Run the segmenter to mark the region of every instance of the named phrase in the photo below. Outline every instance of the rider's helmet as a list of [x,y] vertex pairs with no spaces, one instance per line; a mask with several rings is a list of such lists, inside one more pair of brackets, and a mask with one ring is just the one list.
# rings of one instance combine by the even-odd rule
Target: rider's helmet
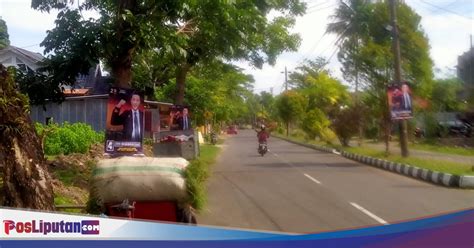
[[261,126],[261,130],[265,130],[265,125],[263,123]]

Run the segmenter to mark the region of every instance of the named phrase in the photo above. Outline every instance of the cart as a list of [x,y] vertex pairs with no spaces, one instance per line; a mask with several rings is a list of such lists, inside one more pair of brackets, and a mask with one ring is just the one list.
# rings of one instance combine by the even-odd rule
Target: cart
[[105,206],[106,211],[105,214],[109,216],[133,219],[137,219],[157,221],[174,222],[196,224],[197,223],[195,215],[193,212],[179,207],[177,202],[171,201],[130,201],[126,199],[121,203],[106,203]]

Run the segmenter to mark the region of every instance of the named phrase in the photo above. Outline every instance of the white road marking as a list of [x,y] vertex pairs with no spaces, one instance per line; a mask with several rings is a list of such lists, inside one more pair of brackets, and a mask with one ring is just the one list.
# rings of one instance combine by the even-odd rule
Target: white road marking
[[359,210],[375,220],[380,223],[386,225],[390,224],[389,223],[364,208],[357,204],[352,202],[350,202],[350,204]]
[[321,182],[316,179],[305,173],[304,172],[304,176],[305,176],[314,182],[318,184],[321,184]]
[[318,184],[322,184],[321,182],[305,173],[303,173],[303,172],[300,168],[296,167],[288,161],[276,153],[274,153],[272,152],[273,155],[277,157],[284,162],[289,165],[296,169],[296,170],[300,172],[305,176],[314,182]]

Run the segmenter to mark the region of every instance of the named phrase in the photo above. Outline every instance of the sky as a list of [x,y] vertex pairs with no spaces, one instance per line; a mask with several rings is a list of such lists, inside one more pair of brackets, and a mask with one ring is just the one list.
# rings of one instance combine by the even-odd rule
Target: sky
[[[253,75],[255,80],[254,91],[258,92],[265,91],[277,94],[283,90],[285,77],[283,72],[285,68],[290,72],[305,59],[313,59],[319,56],[328,58],[332,57],[328,66],[333,75],[344,81],[340,71],[340,64],[337,60],[337,48],[334,44],[336,36],[332,34],[325,34],[326,26],[331,21],[330,17],[334,12],[339,0],[304,0],[308,7],[306,15],[296,18],[296,24],[291,31],[300,34],[302,41],[298,51],[283,53],[278,59],[274,66],[266,65],[261,69],[253,68],[245,62],[234,63],[244,69],[245,73]],[[454,75],[457,62],[457,57],[470,48],[470,35],[474,34],[474,0],[405,0],[422,18],[421,25],[428,37],[431,48],[430,54],[438,71],[435,76],[443,77],[449,74]],[[45,13],[31,9],[31,0],[0,0],[0,17],[6,21],[12,45],[36,52],[43,53],[43,49],[39,45],[46,35],[46,31],[53,28],[57,12]],[[93,16],[93,13],[84,13],[85,17]]]

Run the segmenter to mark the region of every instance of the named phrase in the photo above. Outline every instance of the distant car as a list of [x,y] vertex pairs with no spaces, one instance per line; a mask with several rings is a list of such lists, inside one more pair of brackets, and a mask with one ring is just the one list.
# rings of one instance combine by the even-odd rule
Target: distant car
[[453,121],[439,122],[439,125],[440,131],[438,132],[438,136],[443,136],[442,133],[452,136],[461,136],[470,137],[471,135],[472,130],[472,126],[468,123],[462,121],[456,120]]
[[238,134],[237,128],[234,126],[229,126],[227,130],[227,134],[236,134],[234,135]]

